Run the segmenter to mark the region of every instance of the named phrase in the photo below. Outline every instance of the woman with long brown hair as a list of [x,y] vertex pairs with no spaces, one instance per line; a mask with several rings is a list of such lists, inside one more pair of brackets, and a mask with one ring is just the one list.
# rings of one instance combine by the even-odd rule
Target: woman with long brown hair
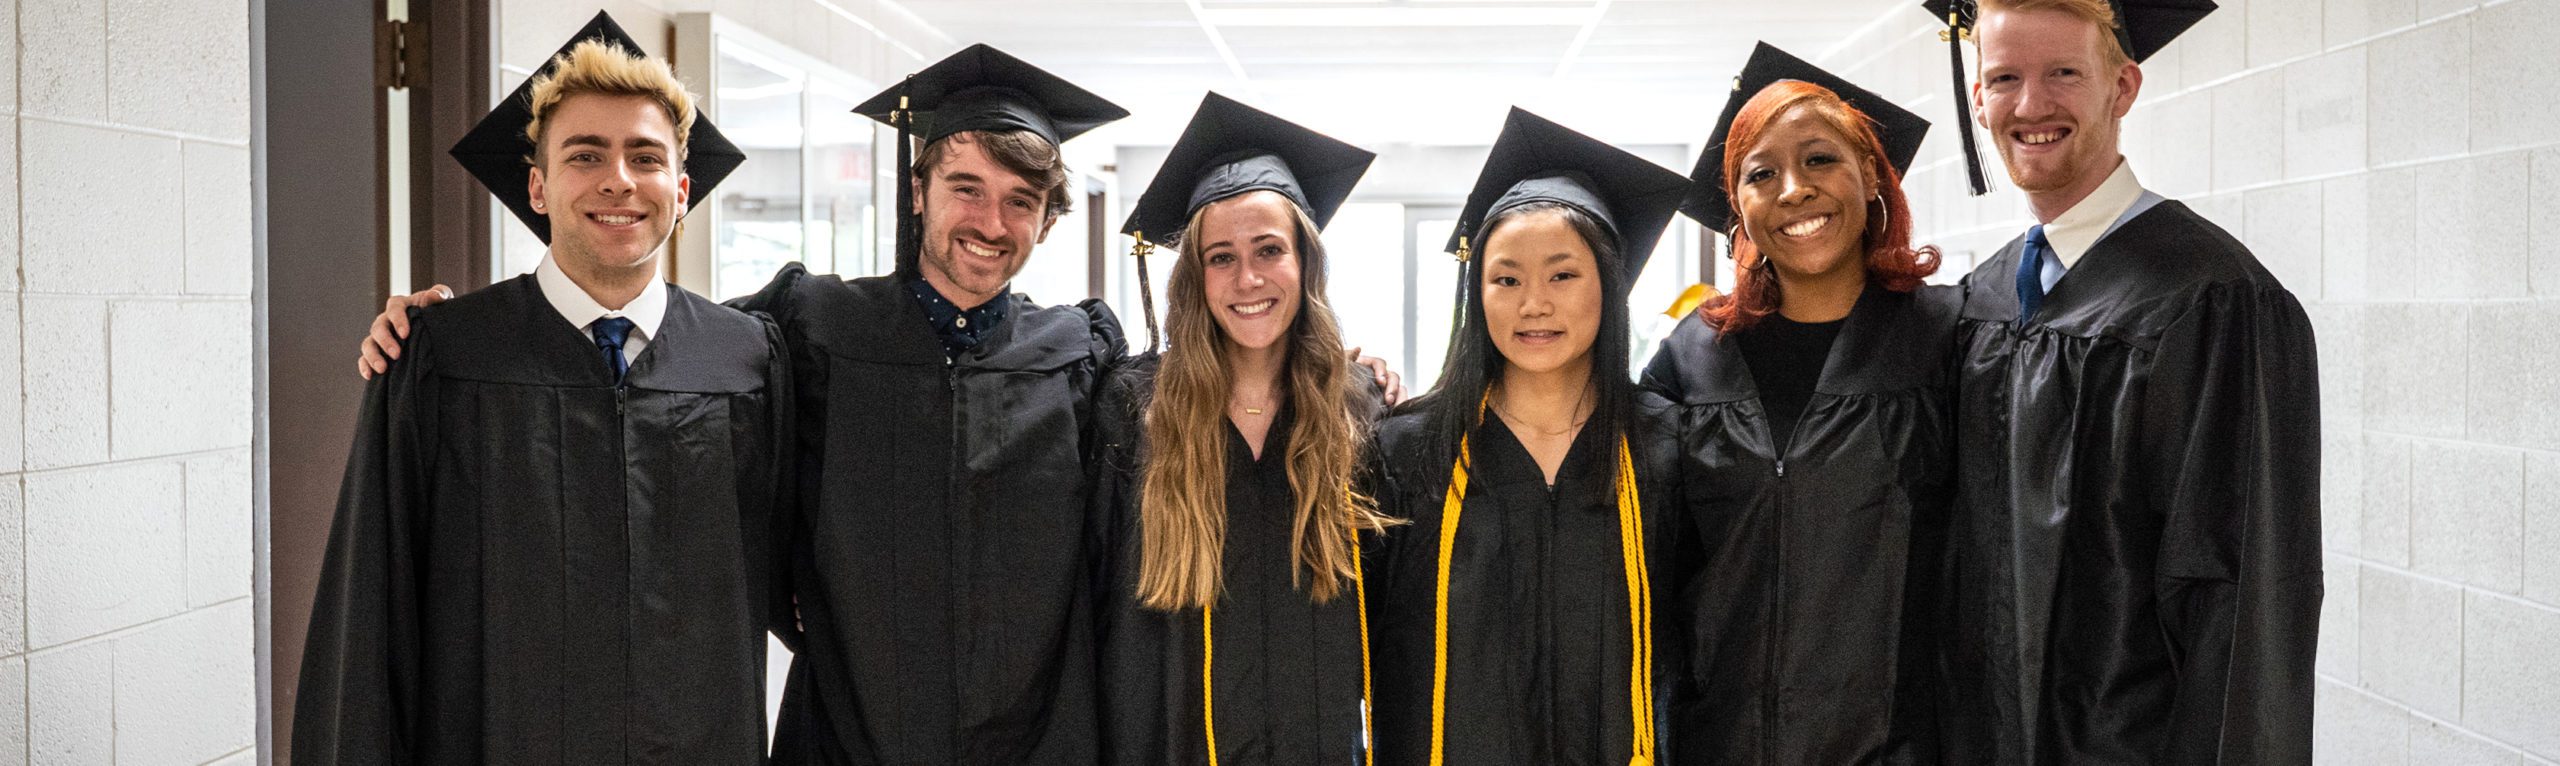
[[1378,712],[1382,763],[1474,766],[1643,763],[1655,754],[1651,600],[1655,547],[1646,542],[1657,521],[1667,458],[1629,376],[1628,291],[1689,187],[1680,173],[1515,108],[1478,179],[1449,244],[1460,256],[1461,315],[1439,383],[1379,427],[1380,500],[1390,512],[1413,521],[1389,534],[1370,595],[1379,635]]
[[1368,757],[1368,661],[1360,545],[1388,523],[1353,485],[1368,424],[1382,405],[1367,375],[1355,375],[1325,296],[1327,263],[1317,231],[1345,199],[1374,156],[1212,93],[1133,210],[1127,232],[1176,249],[1166,313],[1167,349],[1122,366],[1101,403],[1098,565],[1104,762],[1119,764],[1256,764],[1357,763]]
[[1689,213],[1731,240],[1738,288],[1701,306],[1666,339],[1645,372],[1645,383],[1674,405],[1681,449],[1669,610],[1680,647],[1672,654],[1667,724],[1679,733],[1670,761],[1687,764],[1892,764],[1937,762],[1930,678],[1936,556],[1952,485],[1951,392],[1945,371],[1956,307],[1951,288],[1921,288],[1921,279],[1937,267],[1937,251],[1909,245],[1911,218],[1899,184],[1928,123],[1861,89],[1763,43],[1753,54],[1698,168]]

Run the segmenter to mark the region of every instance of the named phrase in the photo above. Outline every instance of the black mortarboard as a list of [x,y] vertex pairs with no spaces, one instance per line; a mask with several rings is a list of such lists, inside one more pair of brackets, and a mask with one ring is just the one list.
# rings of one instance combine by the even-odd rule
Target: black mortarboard
[[[963,131],[1029,130],[1056,145],[1129,114],[1125,109],[1050,73],[985,44],[974,44],[929,66],[856,106],[854,112],[903,128],[929,142]],[[916,120],[912,126],[901,125],[895,113],[910,112]]]
[[[585,40],[601,40],[635,56],[647,56],[642,47],[605,13],[601,11],[468,133],[449,152],[543,242],[550,243],[551,233],[549,217],[532,209],[527,183],[534,144],[524,131],[533,118],[530,105],[532,84],[554,72],[560,59]],[[711,190],[745,160],[744,152],[727,139],[697,109],[686,143],[684,170],[690,179],[688,210],[711,198]]]
[[1728,233],[1732,224],[1731,201],[1723,179],[1730,130],[1741,108],[1770,84],[1786,80],[1802,81],[1827,88],[1850,106],[1869,117],[1884,146],[1886,157],[1898,175],[1908,171],[1931,124],[1891,101],[1761,41],[1740,73],[1712,135],[1690,176],[1694,189],[1682,211],[1714,231]]
[[[1121,231],[1147,243],[1172,245],[1202,206],[1250,191],[1271,190],[1291,199],[1320,229],[1339,210],[1376,155],[1212,92],[1206,97],[1135,204]],[[1142,244],[1133,254],[1138,257],[1142,292],[1151,293],[1144,257],[1148,248]],[[1145,296],[1151,348],[1155,346],[1157,332],[1151,295]]]
[[912,271],[922,222],[913,213],[911,136],[919,136],[927,143],[964,131],[1030,131],[1055,145],[1130,114],[1125,109],[1041,69],[983,43],[969,46],[913,74],[855,107],[855,112],[898,128],[897,153],[897,261],[900,272]]
[[[2109,0],[2117,22],[2113,33],[2123,51],[2136,63],[2143,62],[2219,7],[2211,0]],[[1973,135],[1970,92],[1967,86],[1960,42],[1971,37],[1979,14],[1978,0],[1924,0],[1922,6],[1934,20],[1947,27],[1939,35],[1949,46],[1955,100],[1973,194],[1980,195],[1987,191],[1979,150]]]
[[1466,260],[1482,243],[1469,241],[1488,220],[1509,209],[1534,202],[1556,202],[1589,214],[1617,237],[1628,283],[1635,280],[1688,191],[1688,179],[1655,163],[1515,107],[1511,111],[1468,198],[1446,248]]
[[1206,204],[1253,190],[1273,190],[1296,202],[1320,228],[1338,211],[1375,157],[1373,153],[1313,131],[1213,92],[1208,94],[1144,192],[1137,199],[1121,231],[1160,244],[1170,244],[1187,225],[1193,214]]

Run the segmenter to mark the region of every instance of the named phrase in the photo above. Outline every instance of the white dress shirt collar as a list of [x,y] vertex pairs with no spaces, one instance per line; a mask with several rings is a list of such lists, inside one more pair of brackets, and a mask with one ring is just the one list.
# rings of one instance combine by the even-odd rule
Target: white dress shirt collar
[[617,316],[628,319],[634,324],[634,331],[624,344],[625,358],[635,360],[651,339],[655,338],[666,311],[667,297],[664,281],[652,279],[641,293],[620,310],[606,309],[562,271],[547,252],[534,274],[544,297],[555,310],[582,333],[591,333],[593,323],[602,317]]
[[2052,252],[2065,270],[2069,269],[2101,239],[2115,228],[2136,203],[2151,195],[2142,187],[2127,162],[2119,157],[2117,167],[2098,188],[2052,221],[2043,224],[2044,234]]

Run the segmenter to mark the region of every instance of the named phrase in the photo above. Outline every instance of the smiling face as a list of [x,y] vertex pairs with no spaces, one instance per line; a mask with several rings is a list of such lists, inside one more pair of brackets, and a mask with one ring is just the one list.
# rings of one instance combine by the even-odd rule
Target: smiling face
[[946,146],[938,162],[924,171],[926,178],[917,179],[916,204],[924,223],[919,262],[924,279],[944,297],[970,308],[993,298],[1021,270],[1032,247],[1044,239],[1053,220],[1046,215],[1047,189],[1039,188],[989,155],[980,143],[957,135],[944,139]]
[[1591,352],[1603,322],[1603,288],[1594,251],[1559,211],[1547,210],[1526,213],[1504,220],[1485,236],[1483,247],[1482,294],[1487,333],[1510,367],[1541,374],[1591,363]]
[[538,166],[528,175],[529,193],[552,224],[552,252],[574,273],[591,273],[595,270],[654,268],[650,260],[668,238],[688,201],[689,183],[676,156],[674,127],[661,103],[643,96],[580,94],[562,99],[543,124]]
[[1208,309],[1228,342],[1242,348],[1260,350],[1283,342],[1301,309],[1301,260],[1296,245],[1295,204],[1276,192],[1259,190],[1212,202],[1201,209],[1197,252],[1202,260],[1204,292]]
[[1758,132],[1739,166],[1734,197],[1744,231],[1763,256],[1772,259],[1783,275],[1815,276],[1862,268],[1864,241],[1871,211],[1868,202],[1877,192],[1873,160],[1809,101],[1788,107]]
[[2115,54],[2112,34],[2089,20],[2055,9],[2017,10],[1993,8],[1977,21],[1976,38],[1980,45],[1980,75],[1973,89],[1975,117],[1990,133],[2013,182],[2034,201],[2068,206],[2097,188],[2117,166],[2119,122],[2129,111],[2142,83],[2139,67]]

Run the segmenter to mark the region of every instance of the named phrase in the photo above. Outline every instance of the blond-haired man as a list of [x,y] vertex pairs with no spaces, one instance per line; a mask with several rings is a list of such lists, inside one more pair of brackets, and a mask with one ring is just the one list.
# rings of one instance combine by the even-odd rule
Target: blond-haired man
[[2118,150],[2118,133],[2142,86],[2141,62],[2213,8],[2209,0],[1989,0],[1952,9],[1934,0],[1932,12],[1969,28],[1981,55],[1969,102],[2037,223],[1967,276],[1960,334],[1960,500],[1949,536],[1948,762],[2022,764],[2279,764],[2308,762],[2313,658],[2320,600],[2318,391],[2312,329],[2300,304],[2237,240],[2184,205],[2144,190]]
[[755,764],[763,760],[763,628],[772,617],[771,528],[782,482],[777,456],[787,443],[788,375],[774,325],[659,282],[656,256],[694,192],[706,192],[740,157],[696,116],[686,90],[602,14],[456,151],[552,247],[538,270],[414,315],[404,357],[370,382],[313,613],[296,704],[295,755],[302,763]]

